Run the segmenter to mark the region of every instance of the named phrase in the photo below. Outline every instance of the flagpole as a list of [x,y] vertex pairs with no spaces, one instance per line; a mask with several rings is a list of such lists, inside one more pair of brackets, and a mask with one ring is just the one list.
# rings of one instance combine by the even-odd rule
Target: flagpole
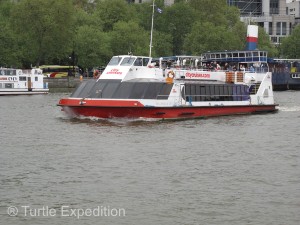
[[154,18],[155,1],[156,0],[153,0],[153,4],[152,19],[151,29],[150,42],[149,57],[151,57],[152,51],[152,47],[153,33]]

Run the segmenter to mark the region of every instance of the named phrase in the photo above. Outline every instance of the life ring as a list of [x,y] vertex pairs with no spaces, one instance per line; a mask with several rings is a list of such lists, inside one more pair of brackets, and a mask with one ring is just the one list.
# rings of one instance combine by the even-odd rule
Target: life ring
[[175,74],[174,71],[170,70],[167,74],[167,77],[171,79],[174,79],[175,78]]

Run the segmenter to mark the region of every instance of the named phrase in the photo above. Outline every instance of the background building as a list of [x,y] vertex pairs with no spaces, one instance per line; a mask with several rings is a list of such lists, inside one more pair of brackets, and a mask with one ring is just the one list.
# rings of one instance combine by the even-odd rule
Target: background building
[[[227,4],[231,6],[235,6],[240,9],[241,16],[241,20],[247,24],[251,22],[257,23],[259,26],[263,27],[270,36],[271,41],[275,44],[280,44],[282,37],[285,37],[291,34],[292,29],[298,24],[300,24],[300,0],[227,0]],[[138,3],[151,2],[154,0],[126,0],[130,3]],[[174,4],[174,0],[164,0],[165,7]]]
[[289,15],[294,16],[295,18],[295,24],[300,24],[300,0],[288,0],[287,3],[288,11]]
[[290,35],[293,28],[296,24],[300,22],[299,12],[300,10],[300,0],[247,0],[249,1],[241,0],[227,0],[228,5],[239,7],[241,15],[241,20],[246,23],[254,22],[265,29],[266,32],[270,35],[271,41],[275,44],[280,44],[283,37]]

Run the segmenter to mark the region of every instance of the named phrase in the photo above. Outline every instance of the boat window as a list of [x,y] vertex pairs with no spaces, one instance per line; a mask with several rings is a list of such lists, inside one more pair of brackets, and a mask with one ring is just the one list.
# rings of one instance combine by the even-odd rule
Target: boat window
[[146,92],[145,91],[144,99],[156,99],[158,94],[160,91],[162,87],[162,83],[150,83]]
[[13,84],[11,83],[5,83],[5,88],[13,88]]
[[238,53],[233,53],[233,57],[238,57]]
[[72,94],[71,97],[76,98],[102,98],[125,99],[168,99],[170,93],[173,85],[171,84],[162,83],[134,82],[122,82],[119,80],[98,80],[98,82],[94,80],[82,83]]
[[168,99],[169,96],[172,88],[173,86],[173,84],[171,84],[163,83],[163,86],[159,93],[159,96],[158,94],[157,99]]
[[143,58],[143,66],[147,66],[149,62],[150,59],[148,58]]
[[2,83],[0,83],[0,90],[2,87]]
[[79,85],[77,89],[72,93],[70,97],[77,98],[85,98],[90,97],[90,92],[94,85],[95,85],[96,81],[97,80],[91,80],[84,82]]
[[11,76],[16,75],[16,70],[10,70],[4,69],[6,70],[1,70],[0,75],[2,75]]
[[195,98],[195,101],[204,101],[206,96],[207,95],[205,86],[201,85],[200,87],[198,84],[197,90],[197,94]]
[[135,60],[137,58],[131,57],[126,57],[122,60],[121,65],[122,66],[131,66]]
[[102,98],[103,89],[104,89],[107,84],[107,82],[103,82],[100,80],[96,81],[96,82],[92,88],[89,95],[92,98]]
[[245,57],[245,53],[239,53],[239,57]]
[[35,77],[35,81],[38,81],[38,77]]
[[120,86],[118,88],[113,95],[112,98],[123,99],[128,99],[130,95],[133,88],[134,83],[132,82],[121,82]]
[[146,92],[148,85],[148,83],[143,83],[137,82],[139,83],[135,83],[134,88],[133,88],[129,97],[131,99],[137,99],[142,98],[140,99],[144,98],[144,93]]
[[26,81],[26,77],[22,76],[20,76],[19,79],[19,81]]
[[206,85],[205,87],[205,91],[206,95],[204,101],[212,101],[211,96],[211,87],[214,87],[210,85]]
[[114,82],[109,82],[105,87],[102,92],[102,98],[112,98],[113,95],[117,89],[120,84],[118,81],[118,83]]
[[[204,84],[206,85],[192,84],[186,84],[184,89],[183,90],[182,95],[186,100],[187,101],[244,101],[249,100],[249,91],[247,86],[245,85],[210,85]],[[185,97],[184,95],[183,91],[184,93],[185,91]]]
[[110,66],[118,65],[120,62],[122,58],[123,57],[116,56],[114,57],[112,57],[112,58],[108,64]]
[[134,63],[134,66],[143,66],[143,63],[142,58],[137,58]]
[[253,52],[253,56],[258,56],[258,52]]

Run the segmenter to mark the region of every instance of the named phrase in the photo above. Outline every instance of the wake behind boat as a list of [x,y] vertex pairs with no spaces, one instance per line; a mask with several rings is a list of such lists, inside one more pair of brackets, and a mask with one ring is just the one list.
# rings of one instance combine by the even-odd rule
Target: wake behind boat
[[[134,118],[180,119],[239,114],[270,112],[276,111],[276,106],[274,102],[272,86],[272,75],[267,66],[267,52],[254,50],[255,51],[242,51],[207,53],[201,57],[181,56],[165,58],[161,58],[157,61],[149,57],[126,55],[114,56],[98,79],[84,82],[74,91],[70,97],[61,99],[58,104],[69,116],[83,116],[105,118],[123,117]],[[225,67],[228,63],[231,67],[234,63],[243,69],[234,72],[234,68]],[[204,68],[206,64],[212,65],[211,68]]]

